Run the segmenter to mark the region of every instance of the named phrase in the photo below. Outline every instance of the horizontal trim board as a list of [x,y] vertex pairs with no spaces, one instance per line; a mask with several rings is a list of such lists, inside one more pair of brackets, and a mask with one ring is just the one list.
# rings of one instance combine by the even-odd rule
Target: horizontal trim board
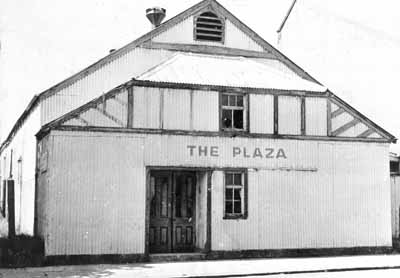
[[209,91],[218,91],[223,92],[227,91],[232,92],[247,93],[272,94],[294,96],[306,96],[325,97],[329,96],[327,92],[303,91],[299,91],[268,88],[242,87],[238,87],[215,85],[200,84],[184,83],[178,83],[164,82],[144,80],[139,80],[133,79],[125,84],[125,86],[154,87],[161,88],[184,89],[189,89]]
[[207,254],[207,259],[212,259],[255,258],[272,258],[295,257],[312,257],[335,256],[357,255],[366,254],[390,254],[393,250],[392,246],[383,246],[371,247],[365,246],[363,247],[356,247],[334,248],[315,248],[293,249],[274,249],[252,250],[228,251],[212,251]]
[[269,52],[263,52],[224,47],[220,46],[201,45],[195,44],[187,44],[169,43],[165,43],[153,42],[149,41],[139,46],[140,47],[148,49],[160,49],[176,51],[196,53],[217,55],[234,56],[241,56],[251,58],[262,58],[278,60],[276,57]]
[[[375,143],[389,143],[387,139],[371,138],[334,137],[313,136],[291,135],[286,135],[264,134],[257,133],[237,132],[227,132],[219,131],[220,132],[205,131],[172,130],[158,129],[144,129],[134,128],[130,129],[124,128],[102,127],[69,126],[58,126],[53,128],[54,130],[69,131],[78,131],[116,133],[151,134],[171,135],[186,136],[194,136],[217,137],[227,137],[254,138],[277,139],[299,140],[328,141],[368,142]],[[39,132],[36,136],[40,139],[50,131],[48,129],[47,132]]]
[[145,262],[149,261],[148,255],[142,254],[112,254],[92,255],[89,254],[85,255],[64,255],[44,256],[44,266],[57,265],[71,265],[94,264],[103,264],[107,263],[118,264],[126,263]]
[[[318,257],[337,256],[360,255],[385,254],[391,254],[394,249],[390,246],[380,246],[376,247],[359,247],[337,248],[294,249],[277,249],[255,250],[227,251],[213,251],[202,253],[206,256],[200,256],[202,260],[216,260],[231,259],[254,258],[284,258],[307,257]],[[86,254],[88,255],[65,255],[45,256],[43,266],[58,265],[70,265],[93,264],[103,264],[107,263],[118,264],[125,263],[146,262],[150,261],[150,256],[145,254],[114,254],[92,255]],[[231,275],[225,276],[215,276],[218,277],[236,277]],[[170,257],[167,256],[167,261],[171,261]],[[254,276],[256,273],[250,274],[247,276]],[[195,276],[199,278],[204,276]],[[244,277],[241,275],[237,277]]]

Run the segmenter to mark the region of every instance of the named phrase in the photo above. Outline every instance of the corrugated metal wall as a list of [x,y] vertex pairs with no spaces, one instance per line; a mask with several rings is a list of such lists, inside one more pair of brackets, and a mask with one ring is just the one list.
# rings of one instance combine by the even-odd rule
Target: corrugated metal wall
[[196,200],[196,219],[195,217],[196,225],[196,247],[202,249],[205,247],[207,228],[206,230],[207,218],[207,172],[202,171],[197,173],[197,177]]
[[2,179],[9,178],[10,170],[11,149],[13,153],[12,156],[12,174],[15,181],[15,214],[16,234],[22,234],[33,235],[34,211],[35,174],[36,148],[36,140],[35,135],[40,129],[40,108],[35,108],[15,136],[9,146],[4,150],[0,159],[2,172]]
[[82,105],[121,84],[137,76],[172,56],[174,52],[158,49],[146,49],[138,47],[115,60],[103,66],[94,72],[89,74],[78,81],[60,91],[55,95],[44,100],[41,105],[41,124],[43,125]]
[[184,89],[165,89],[138,87],[134,87],[133,92],[134,97],[133,114],[133,128],[162,128],[166,129],[218,131],[219,127],[218,114],[219,116],[218,97],[218,92],[212,91],[182,90]]
[[45,229],[45,255],[88,254],[113,254],[144,253],[145,201],[145,170],[143,166],[143,156],[142,139],[126,135],[104,136],[97,134],[78,136],[71,134],[67,136],[52,135],[53,139],[49,160],[49,183],[47,190],[46,208],[48,225]]
[[395,238],[399,238],[400,234],[400,176],[396,176],[395,175],[391,176],[391,198],[392,220],[392,237]]
[[297,135],[301,134],[301,100],[299,97],[283,96],[278,96],[278,126],[279,134],[284,134]]
[[309,97],[311,98],[305,98],[305,109],[306,113],[305,117],[306,121],[306,135],[327,136],[327,118],[323,116],[327,114],[327,98],[315,98]]
[[244,49],[246,50],[263,51],[263,48],[245,33],[236,27],[233,23],[228,20],[225,21],[225,40],[223,44],[216,42],[200,41],[194,40],[194,23],[193,16],[190,16],[182,21],[182,22],[174,26],[162,33],[153,38],[154,42],[170,43],[193,44],[213,45],[218,46],[224,46],[232,48]]
[[[142,139],[118,133],[93,133],[52,131],[54,143],[50,159],[47,212],[46,255],[72,254],[141,253],[144,249],[145,166],[214,167],[243,167],[248,169],[248,220],[223,220],[223,194],[222,171],[215,171],[212,178],[212,250],[219,250],[302,248],[373,246],[391,246],[390,187],[388,157],[388,144],[370,143],[320,142],[314,141],[158,135],[143,135]],[[264,152],[266,148],[273,148],[272,159]],[[254,156],[256,147],[263,153],[263,157]],[[217,147],[217,155],[211,155],[210,146]],[[283,150],[284,156],[277,156],[278,150]],[[239,155],[233,152],[234,147],[240,149]]]
[[250,109],[250,132],[257,133],[261,133],[272,134],[274,130],[274,112],[273,95],[264,95],[252,94],[249,95]]
[[391,246],[391,237],[389,205],[390,191],[389,187],[387,163],[387,147],[350,144],[318,143],[310,149],[303,145],[304,151],[318,152],[318,157],[316,161],[317,171],[289,171],[249,170],[248,176],[249,198],[248,209],[249,215],[247,220],[223,220],[223,173],[218,171],[213,174],[213,191],[212,250],[270,249],[295,248],[325,248],[367,246]]

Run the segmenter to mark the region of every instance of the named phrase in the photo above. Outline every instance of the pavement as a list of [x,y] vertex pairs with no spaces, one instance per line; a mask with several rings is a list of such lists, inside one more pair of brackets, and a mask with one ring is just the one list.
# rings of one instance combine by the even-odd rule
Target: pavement
[[[377,276],[386,277],[386,275],[382,275],[382,271],[386,271],[385,274],[394,273],[397,278],[400,273],[400,255],[370,255],[366,256],[346,256],[334,257],[275,259],[218,260],[208,261],[171,262],[161,263],[146,263],[111,265],[83,265],[9,269],[0,269],[0,278],[17,278],[21,277],[38,278],[56,278],[54,277],[67,278],[87,277],[94,278],[108,278],[155,277],[159,278],[170,277],[200,278],[207,277],[223,278],[228,277],[280,277],[284,276],[303,277],[360,277],[355,273],[376,272]],[[343,276],[337,275],[335,273],[346,273],[350,276]]]

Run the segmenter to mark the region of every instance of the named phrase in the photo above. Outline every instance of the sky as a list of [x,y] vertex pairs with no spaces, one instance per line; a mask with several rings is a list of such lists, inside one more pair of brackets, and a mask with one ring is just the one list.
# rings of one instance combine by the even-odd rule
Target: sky
[[[117,49],[127,44],[150,30],[151,26],[145,15],[145,9],[154,6],[160,6],[167,9],[166,20],[200,1],[198,0],[150,0],[144,1],[128,0],[0,0],[0,137],[4,138],[11,126],[26,107],[31,98],[107,55],[110,49]],[[363,0],[297,0],[306,3],[323,16],[329,16],[335,20],[348,23],[362,30],[368,30],[362,34],[371,35],[372,40],[377,37],[391,42],[394,50],[400,52],[400,18],[398,14],[398,0],[367,1]],[[276,31],[293,0],[220,0],[218,1],[246,24],[270,43],[276,46],[277,38]],[[349,97],[355,101],[353,88],[347,85],[355,80],[334,82],[329,78],[328,64],[322,69],[316,65],[318,60],[311,61],[296,53],[295,57],[288,56],[319,80],[333,85],[340,95]],[[380,123],[395,129],[396,117],[379,117]],[[372,99],[370,105],[353,103],[355,107],[364,107],[369,110],[373,103]],[[352,40],[336,42],[341,46],[348,45],[350,49]],[[379,111],[362,111],[369,115],[379,115]],[[398,131],[389,129],[389,131],[400,137],[400,125]],[[377,46],[376,56],[385,56]],[[391,115],[395,112],[393,103]],[[393,85],[393,92],[398,89]],[[398,72],[397,67],[392,70]]]

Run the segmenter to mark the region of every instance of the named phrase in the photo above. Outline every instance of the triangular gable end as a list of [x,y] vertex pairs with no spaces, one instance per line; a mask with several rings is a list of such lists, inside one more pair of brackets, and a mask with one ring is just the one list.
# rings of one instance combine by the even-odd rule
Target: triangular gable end
[[[232,21],[230,16],[223,12],[220,8],[218,10],[215,3],[211,1],[207,6],[192,14],[187,16],[186,18],[182,18],[182,21],[168,29],[151,39],[152,42],[165,43],[190,44],[197,45],[206,45],[226,47],[247,50],[264,52],[265,50],[262,45],[252,38],[250,34],[242,30],[240,26],[236,26]],[[204,40],[200,40],[196,39],[196,23],[201,15],[206,14],[207,13],[215,14],[218,19],[217,26],[212,26],[217,31],[214,31],[206,25],[199,31],[204,31],[204,34],[210,33],[211,39],[215,38],[216,41]],[[216,21],[210,18],[211,25]]]
[[335,95],[331,94],[329,98],[328,120],[330,124],[329,133],[331,137],[363,138],[378,139],[385,139],[395,142],[395,137],[390,134],[371,121],[366,117],[353,108]]

